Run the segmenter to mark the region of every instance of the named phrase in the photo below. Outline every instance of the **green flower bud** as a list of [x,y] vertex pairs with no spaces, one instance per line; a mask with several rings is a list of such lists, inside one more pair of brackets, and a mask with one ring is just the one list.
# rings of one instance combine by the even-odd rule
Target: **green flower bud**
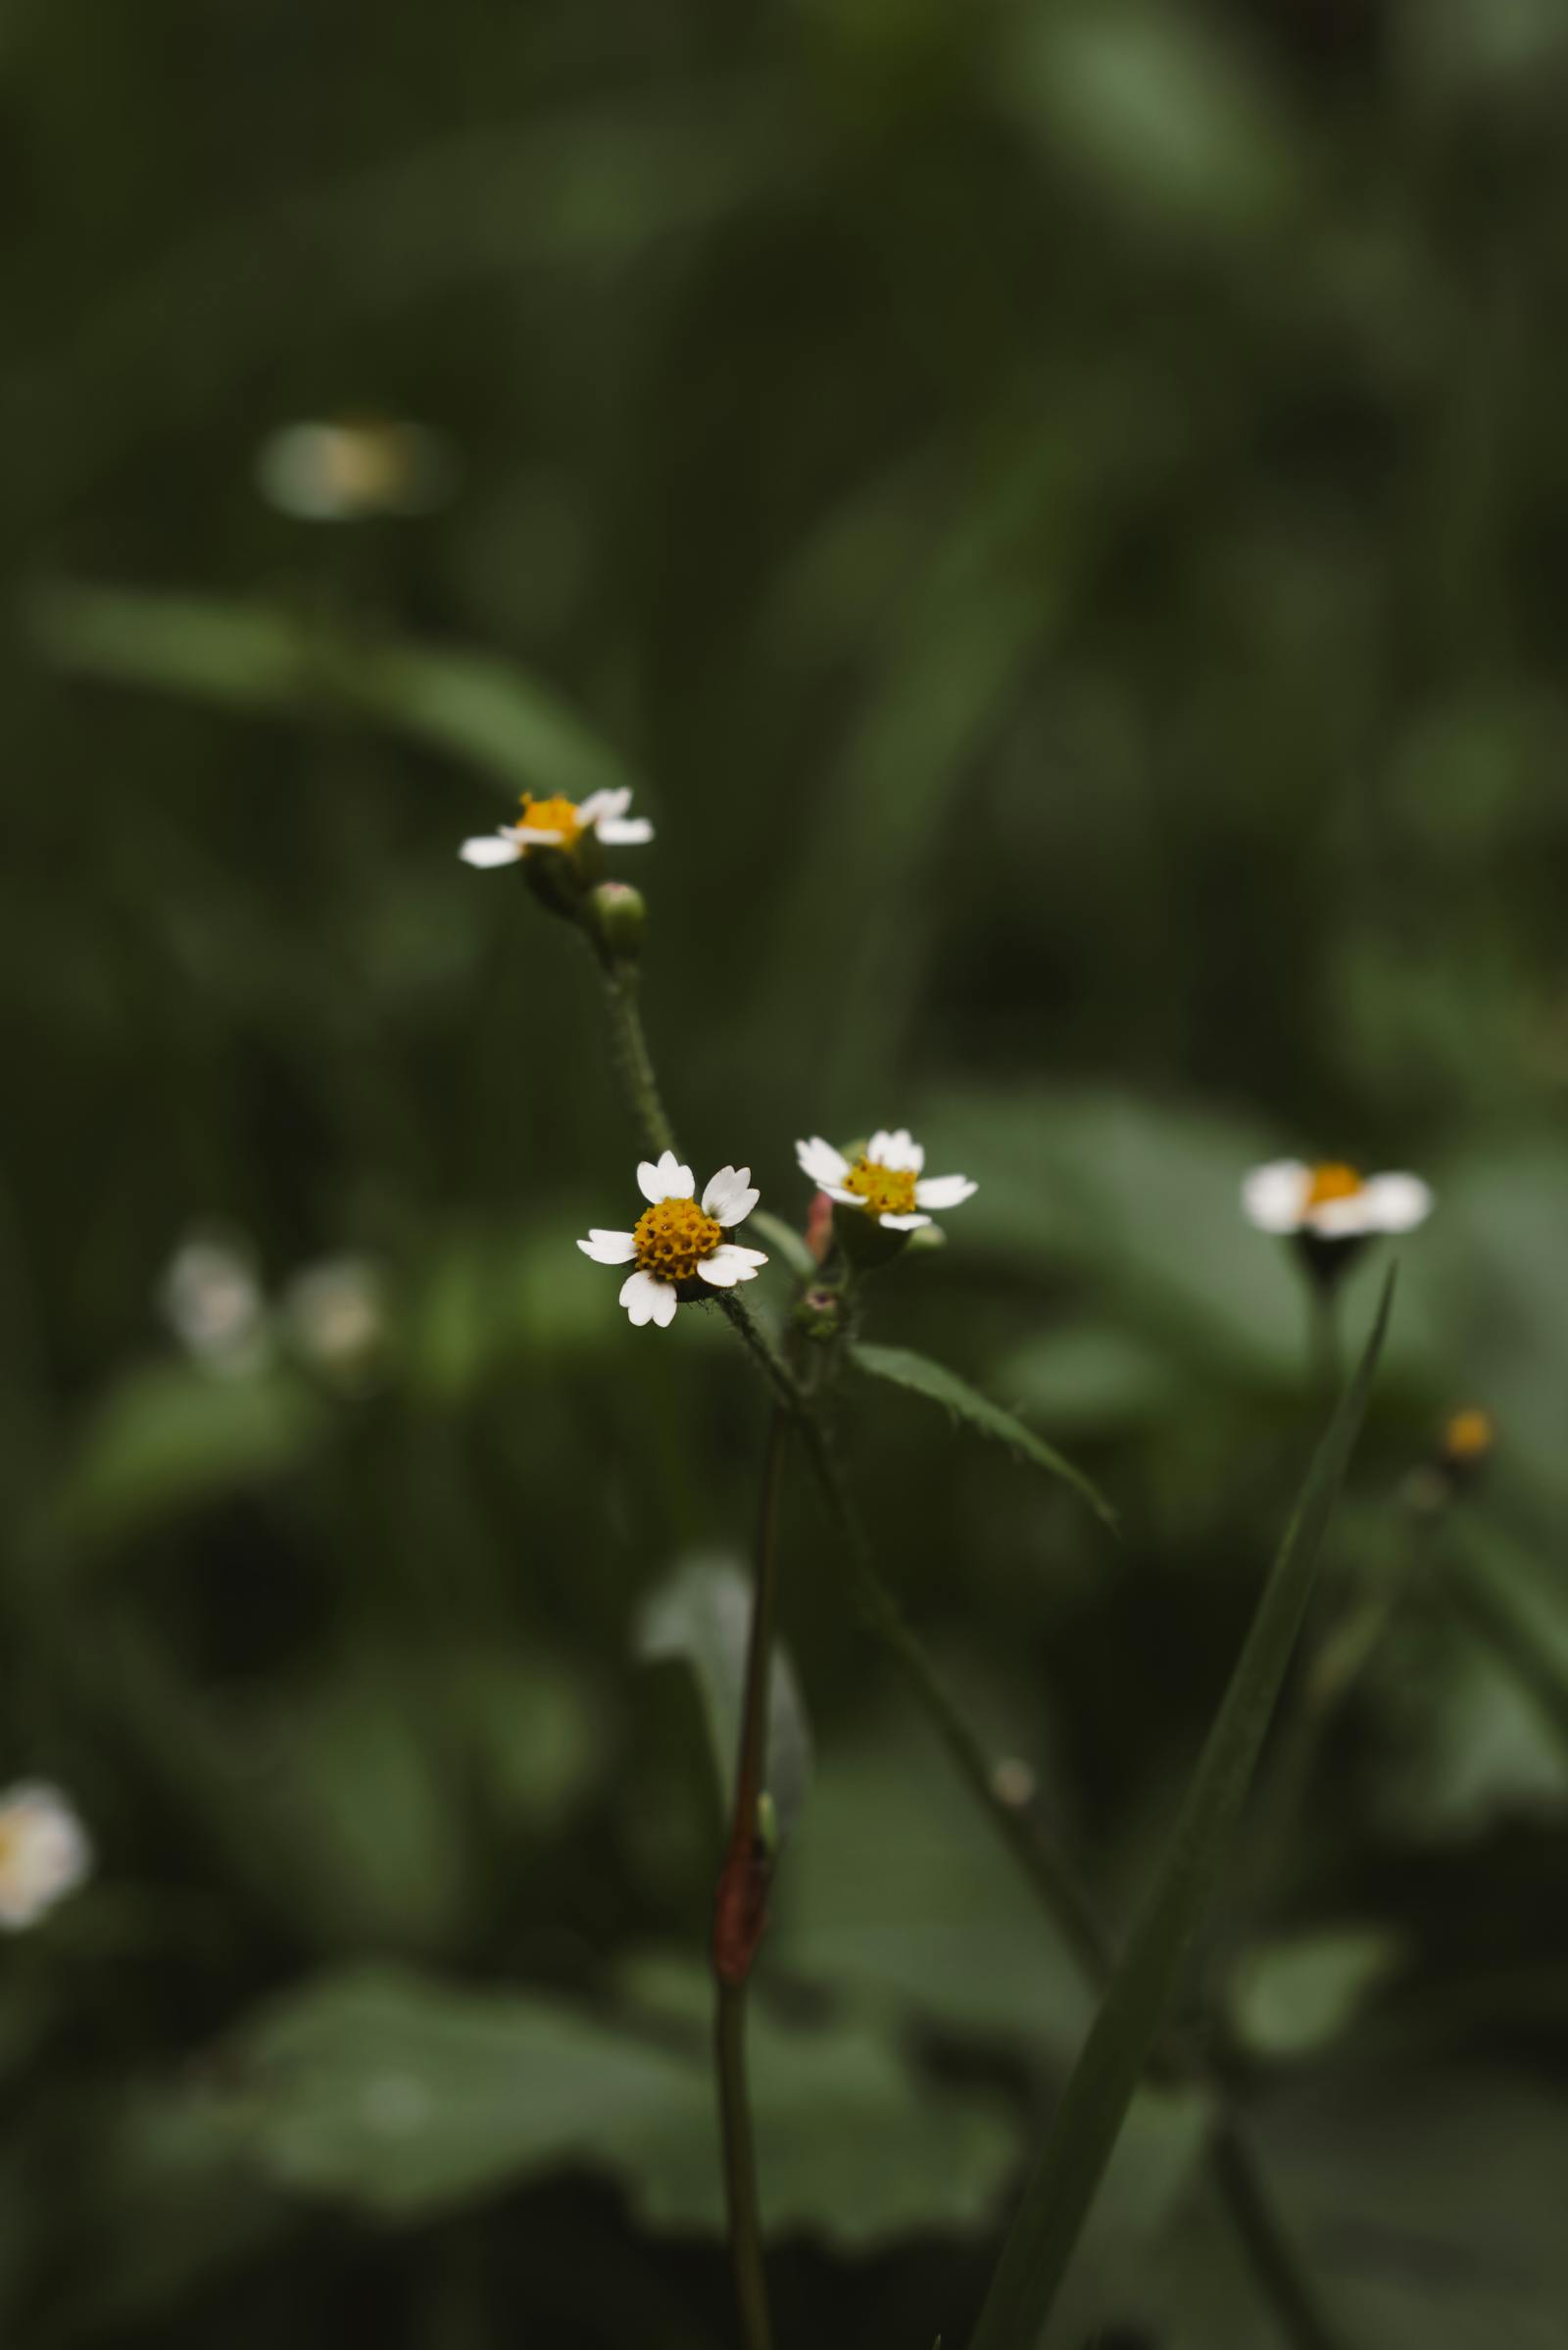
[[638,955],[646,923],[646,903],[637,888],[616,880],[599,883],[588,895],[586,909],[589,924],[603,949],[613,958],[628,959]]

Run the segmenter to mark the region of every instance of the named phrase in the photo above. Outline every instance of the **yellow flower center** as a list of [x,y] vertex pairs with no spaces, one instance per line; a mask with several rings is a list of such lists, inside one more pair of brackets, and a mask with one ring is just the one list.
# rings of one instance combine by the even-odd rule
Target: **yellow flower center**
[[673,1283],[694,1278],[699,1262],[712,1255],[723,1240],[723,1227],[691,1199],[667,1199],[645,1210],[634,1229],[637,1265],[656,1279]]
[[867,1211],[876,1215],[913,1213],[916,1206],[915,1187],[917,1178],[913,1170],[897,1170],[873,1162],[863,1156],[854,1163],[844,1180],[844,1187],[862,1200]]
[[521,801],[521,811],[515,823],[519,832],[537,831],[561,835],[560,843],[543,844],[570,850],[583,830],[578,820],[576,804],[560,795],[540,800],[526,793]]
[[1469,1408],[1455,1413],[1447,1420],[1444,1432],[1444,1451],[1451,1460],[1475,1461],[1491,1450],[1495,1437],[1494,1425],[1490,1414],[1480,1408]]
[[1356,1197],[1364,1187],[1363,1178],[1355,1168],[1343,1162],[1322,1162],[1311,1167],[1305,1207],[1309,1210],[1331,1201]]

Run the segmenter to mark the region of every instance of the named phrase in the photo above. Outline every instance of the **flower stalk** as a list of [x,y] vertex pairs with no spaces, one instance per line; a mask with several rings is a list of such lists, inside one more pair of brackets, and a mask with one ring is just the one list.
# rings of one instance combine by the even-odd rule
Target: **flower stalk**
[[770,2350],[771,2341],[754,2132],[746,2064],[746,2007],[750,1975],[765,1925],[774,1850],[762,1817],[773,1639],[778,1584],[778,1521],[790,1418],[784,1408],[776,1407],[770,1424],[759,1514],[754,1593],[747,1654],[731,1830],[715,1897],[711,1952],[715,1988],[715,2049],[725,2195],[737,2299],[747,2350]]

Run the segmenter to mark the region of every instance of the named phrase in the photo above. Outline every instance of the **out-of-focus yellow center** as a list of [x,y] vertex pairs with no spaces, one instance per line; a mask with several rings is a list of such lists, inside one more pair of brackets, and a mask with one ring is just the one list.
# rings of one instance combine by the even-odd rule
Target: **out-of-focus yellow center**
[[876,1215],[913,1213],[916,1205],[915,1189],[917,1179],[913,1170],[895,1170],[873,1162],[863,1156],[854,1163],[844,1180],[844,1187],[862,1200],[866,1209]]
[[1444,1452],[1451,1459],[1468,1462],[1478,1459],[1491,1450],[1495,1439],[1494,1424],[1490,1414],[1480,1408],[1467,1408],[1450,1416],[1444,1429]]
[[521,811],[516,821],[516,829],[523,834],[534,831],[561,835],[560,841],[541,845],[570,849],[581,833],[576,805],[563,795],[537,800],[531,795],[523,795]]
[[1310,1167],[1308,1189],[1304,1206],[1309,1210],[1331,1201],[1355,1197],[1364,1187],[1364,1181],[1358,1170],[1344,1162],[1322,1162]]
[[346,505],[369,511],[397,497],[406,485],[410,465],[409,436],[394,424],[369,420],[327,426],[320,444],[328,487]]
[[713,1254],[723,1239],[723,1227],[691,1199],[668,1199],[646,1210],[634,1229],[638,1266],[657,1279],[673,1283],[694,1278],[699,1262]]

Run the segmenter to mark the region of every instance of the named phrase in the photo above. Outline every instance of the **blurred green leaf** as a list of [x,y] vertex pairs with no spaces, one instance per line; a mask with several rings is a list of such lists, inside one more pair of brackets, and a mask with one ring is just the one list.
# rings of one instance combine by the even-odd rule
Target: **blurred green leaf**
[[1035,2337],[1049,2316],[1212,1891],[1292,1656],[1316,1575],[1318,1555],[1366,1407],[1393,1301],[1392,1271],[1362,1358],[1319,1446],[1194,1775],[1160,1870],[1112,1978],[1031,2178],[981,2313],[971,2350],[996,2350]]
[[1260,2056],[1273,2059],[1298,2059],[1333,2041],[1351,2024],[1365,2003],[1399,1966],[1405,1954],[1398,1937],[1379,1928],[1350,1928],[1306,1934],[1267,1943],[1247,1953],[1233,1997],[1234,2020],[1244,2042]]
[[259,713],[322,716],[340,710],[410,736],[475,766],[501,788],[575,798],[631,780],[615,757],[551,689],[511,664],[467,650],[431,648],[383,636],[357,636],[326,620],[274,606],[226,602],[213,597],[58,585],[36,597],[30,612],[34,641],[56,665],[106,681],[154,688]]
[[780,1878],[775,1905],[778,1950],[791,1971],[877,2012],[1055,2062],[1066,2061],[1085,2031],[1092,2007],[1073,1959],[1043,1922],[1038,1900],[996,1837],[976,1833],[972,1800],[944,1756],[913,1723],[876,1718],[851,1742],[840,1741],[823,1757],[808,1820]]
[[977,1432],[1006,1446],[1017,1457],[1070,1484],[1113,1532],[1116,1526],[1115,1511],[1089,1479],[1064,1456],[1007,1411],[995,1404],[946,1367],[910,1350],[854,1342],[848,1351],[858,1370],[931,1399]]
[[74,1535],[107,1542],[228,1493],[268,1482],[295,1468],[310,1454],[328,1425],[329,1411],[307,1382],[287,1372],[265,1370],[225,1377],[184,1363],[155,1364],[127,1374],[106,1395],[85,1428],[60,1490],[57,1507],[61,1523]]
[[819,1270],[817,1263],[801,1233],[782,1219],[763,1209],[754,1209],[749,1221],[752,1231],[768,1242],[769,1246],[783,1260],[792,1274],[804,1281],[812,1279]]
[[1568,1591],[1544,1575],[1535,1561],[1492,1525],[1457,1511],[1444,1527],[1441,1553],[1446,1585],[1465,1618],[1526,1696],[1568,1759]]
[[[744,1569],[721,1557],[693,1557],[681,1563],[642,1605],[636,1629],[637,1653],[647,1661],[676,1658],[690,1665],[707,1721],[716,1776],[727,1813],[733,1798],[752,1605],[752,1584]],[[763,1786],[772,1798],[781,1834],[790,1835],[803,1811],[811,1770],[811,1738],[805,1703],[794,1666],[783,1643],[776,1641],[770,1669],[767,1759]]]
[[[390,2219],[412,2222],[561,2170],[605,2172],[618,2179],[650,2226],[717,2233],[723,2225],[710,2062],[702,2033],[686,2051],[671,2035],[539,1996],[452,1989],[381,1969],[323,1980],[258,2018],[232,2052],[241,2085],[234,2118],[270,2176],[295,2190],[344,2199]],[[751,2024],[752,2078],[768,2224],[774,2235],[804,2233],[860,2249],[920,2227],[975,2228],[986,2224],[1014,2150],[1011,2135],[988,2102],[918,2084],[887,2043],[859,2025],[789,2028],[757,2005]],[[702,1978],[690,1970],[692,1995],[702,1995]]]

